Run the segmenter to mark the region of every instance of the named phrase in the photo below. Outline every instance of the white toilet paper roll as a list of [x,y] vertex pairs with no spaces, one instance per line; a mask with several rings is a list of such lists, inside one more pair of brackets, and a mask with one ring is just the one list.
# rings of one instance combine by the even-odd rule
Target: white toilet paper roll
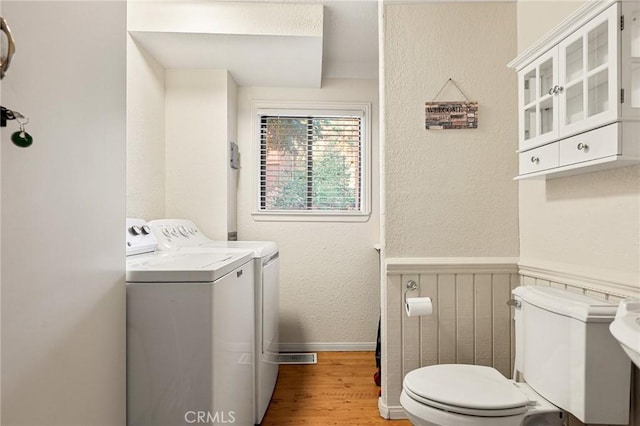
[[432,315],[432,302],[430,297],[410,297],[406,299],[405,309],[407,316],[411,317],[415,316]]

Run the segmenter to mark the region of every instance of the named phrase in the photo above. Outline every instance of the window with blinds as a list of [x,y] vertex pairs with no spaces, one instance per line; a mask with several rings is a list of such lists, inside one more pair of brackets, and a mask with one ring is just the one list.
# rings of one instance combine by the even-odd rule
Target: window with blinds
[[276,115],[260,115],[260,173],[259,210],[265,212],[288,211],[343,212],[363,212],[363,116],[308,115],[304,116],[280,114]]

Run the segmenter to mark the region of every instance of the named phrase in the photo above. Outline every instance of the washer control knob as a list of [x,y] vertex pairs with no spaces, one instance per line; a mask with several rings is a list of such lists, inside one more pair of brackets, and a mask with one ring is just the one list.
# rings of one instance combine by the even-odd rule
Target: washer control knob
[[135,225],[130,228],[130,233],[136,236],[141,234],[142,232],[141,228],[139,226]]
[[188,231],[186,227],[184,226],[180,226],[179,229],[180,234],[181,234],[186,237],[188,237]]
[[151,233],[151,230],[149,226],[147,225],[143,225],[141,228],[142,233],[145,235],[147,235]]
[[162,230],[162,234],[167,237],[170,237],[171,235],[171,234],[168,228],[163,228]]

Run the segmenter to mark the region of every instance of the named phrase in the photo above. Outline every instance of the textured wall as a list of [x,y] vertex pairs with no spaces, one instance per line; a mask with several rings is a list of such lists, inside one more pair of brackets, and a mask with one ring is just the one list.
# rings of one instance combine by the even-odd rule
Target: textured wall
[[518,52],[522,52],[578,8],[585,0],[548,0],[544,1],[536,0],[518,0],[517,5],[517,28]]
[[138,46],[131,36],[127,34],[127,205],[127,217],[142,218],[148,220],[165,217],[165,93],[164,84],[165,76],[164,69],[155,59]]
[[520,184],[521,262],[531,265],[553,263],[558,271],[569,272],[614,283],[628,295],[640,294],[640,168],[635,166],[546,181],[524,181]]
[[129,30],[142,31],[225,34],[279,35],[318,36],[322,34],[323,26],[322,4],[265,3],[255,2],[249,4],[242,2],[212,2],[206,1],[179,1],[169,2],[163,1],[133,2],[128,9]]
[[[274,240],[279,244],[281,252],[280,299],[280,336],[283,343],[300,347],[319,348],[313,344],[337,344],[323,347],[341,348],[341,343],[356,343],[355,348],[364,343],[369,349],[375,340],[380,306],[379,295],[378,256],[373,245],[379,242],[378,184],[377,97],[377,80],[324,80],[322,89],[239,88],[238,101],[238,138],[242,160],[239,178],[238,209],[238,230],[240,239]],[[255,100],[372,102],[372,151],[373,155],[372,202],[373,211],[368,223],[317,222],[256,222],[250,214],[255,210],[256,190],[256,145],[251,114],[251,103]]]
[[165,87],[166,111],[166,218],[186,218],[194,221],[206,235],[213,239],[227,240],[228,215],[227,197],[228,141],[227,137],[229,92],[237,89],[226,70],[207,70],[174,69],[166,71]]
[[2,87],[2,103],[30,117],[27,131],[33,135],[34,143],[29,149],[16,148],[8,139],[17,126],[14,121],[2,130],[2,331],[2,425],[109,426],[125,424],[125,307],[124,254],[126,115],[126,6],[125,2],[2,1],[2,14],[9,22],[17,43],[17,53]]
[[[517,185],[511,179],[517,175],[517,159],[514,153],[517,148],[516,76],[504,66],[516,53],[515,3],[450,3],[388,4],[385,8],[384,40],[385,96],[385,144],[386,248],[388,257],[440,256],[514,256],[518,254]],[[475,130],[426,131],[424,127],[424,102],[433,100],[442,86],[451,77],[469,97],[479,102],[479,128]],[[437,100],[464,100],[463,96],[449,86]]]
[[[237,199],[238,177],[238,170],[228,166],[230,162],[230,155],[228,152],[224,158],[226,161],[225,169],[227,170],[227,232],[237,232]],[[230,73],[227,73],[227,138],[227,142],[233,142],[237,143],[237,127],[238,123],[237,116],[237,95],[238,90],[237,85]]]

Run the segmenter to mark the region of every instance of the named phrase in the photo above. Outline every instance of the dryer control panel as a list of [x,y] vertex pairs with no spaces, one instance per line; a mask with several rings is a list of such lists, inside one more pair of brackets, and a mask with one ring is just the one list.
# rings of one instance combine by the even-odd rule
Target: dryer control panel
[[195,223],[186,219],[160,219],[151,221],[148,224],[152,232],[157,238],[159,249],[164,250],[174,250],[183,247],[188,247],[199,246],[211,240],[202,234]]
[[128,256],[145,253],[154,252],[157,247],[157,241],[150,228],[144,219],[126,218],[126,256]]

